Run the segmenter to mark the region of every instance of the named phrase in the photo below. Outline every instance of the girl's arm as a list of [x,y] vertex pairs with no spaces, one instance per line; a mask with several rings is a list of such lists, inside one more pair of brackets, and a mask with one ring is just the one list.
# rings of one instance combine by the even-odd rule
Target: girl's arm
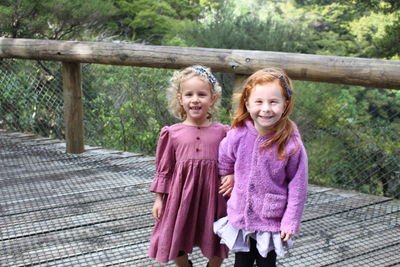
[[162,193],[156,193],[156,197],[153,205],[152,212],[153,218],[158,222],[161,220],[163,207],[163,197],[164,197]]
[[283,235],[289,234],[293,235],[299,231],[300,224],[302,216],[307,195],[308,177],[308,161],[305,149],[300,139],[299,149],[289,158],[286,168],[287,176],[289,180],[288,185],[288,200],[287,207],[281,222],[281,231]]
[[280,236],[283,242],[285,242],[289,240],[293,235],[289,233],[284,233],[286,232],[281,231]]
[[236,155],[237,139],[235,136],[236,129],[231,129],[233,130],[228,131],[227,135],[221,142],[219,146],[218,162],[219,172],[220,175],[223,176],[229,175],[234,173],[234,167],[236,159]]
[[233,174],[229,174],[221,177],[221,185],[219,188],[219,193],[223,194],[223,196],[230,196],[234,186],[234,176]]
[[176,161],[175,156],[175,151],[172,139],[169,132],[168,126],[162,128],[157,146],[156,159],[156,173],[154,178],[150,187],[150,191],[152,192],[168,194],[171,182],[171,180],[174,170]]

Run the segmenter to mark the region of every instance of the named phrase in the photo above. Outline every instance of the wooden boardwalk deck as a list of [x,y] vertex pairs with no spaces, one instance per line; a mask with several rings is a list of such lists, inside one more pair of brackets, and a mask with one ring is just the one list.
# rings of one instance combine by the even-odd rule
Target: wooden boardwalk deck
[[[87,152],[79,155],[65,154],[65,145],[62,141],[36,137],[29,135],[0,131],[0,266],[162,266],[146,257],[149,237],[153,224],[150,212],[154,196],[147,191],[154,172],[154,158],[132,153],[106,150],[99,148],[88,148]],[[301,233],[295,238],[295,247],[287,257],[279,260],[279,266],[400,266],[400,201],[391,199],[321,187],[310,186]],[[191,256],[195,266],[206,266],[197,248]],[[232,266],[232,257],[225,261],[224,266]]]

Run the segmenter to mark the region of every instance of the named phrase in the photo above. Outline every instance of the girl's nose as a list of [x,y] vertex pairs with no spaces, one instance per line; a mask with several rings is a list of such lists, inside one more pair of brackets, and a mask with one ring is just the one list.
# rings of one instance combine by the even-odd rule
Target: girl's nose
[[269,111],[270,109],[270,105],[268,103],[264,103],[261,107],[261,110],[264,111]]

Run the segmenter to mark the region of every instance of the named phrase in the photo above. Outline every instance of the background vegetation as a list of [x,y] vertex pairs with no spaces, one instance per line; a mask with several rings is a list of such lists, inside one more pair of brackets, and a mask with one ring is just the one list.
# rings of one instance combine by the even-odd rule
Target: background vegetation
[[[344,1],[322,0],[250,0],[246,1],[196,0],[35,0],[2,0],[0,4],[0,36],[15,38],[28,38],[125,42],[138,42],[148,44],[276,51],[400,60],[400,2],[392,0],[352,0]],[[293,119],[298,123],[304,138],[310,160],[310,179],[311,183],[346,188],[350,188],[381,195],[400,197],[400,147],[398,137],[400,130],[400,91],[310,82],[295,82],[297,101]],[[86,143],[112,148],[154,154],[159,131],[162,126],[176,122],[167,112],[164,94],[172,70],[91,65],[84,65],[83,87],[85,98],[84,107]],[[63,138],[62,97],[59,65],[55,63],[7,60],[0,63],[0,127],[22,131],[31,131],[42,135]],[[218,120],[229,124],[231,109],[232,75],[219,73],[218,78],[223,85],[223,109]]]

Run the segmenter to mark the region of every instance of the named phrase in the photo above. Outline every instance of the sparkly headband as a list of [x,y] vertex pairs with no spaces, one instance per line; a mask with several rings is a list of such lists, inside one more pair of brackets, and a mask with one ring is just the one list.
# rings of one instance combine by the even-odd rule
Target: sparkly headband
[[[287,82],[285,78],[282,74],[279,74],[277,77],[283,84],[285,88],[287,96],[290,98],[291,97],[293,93],[291,88]],[[274,76],[276,77],[275,74]]]
[[197,66],[198,67],[194,67],[195,73],[199,74],[202,75],[200,74],[205,74],[207,77],[210,83],[214,85],[217,81],[214,75],[210,73],[205,69],[203,67]]

